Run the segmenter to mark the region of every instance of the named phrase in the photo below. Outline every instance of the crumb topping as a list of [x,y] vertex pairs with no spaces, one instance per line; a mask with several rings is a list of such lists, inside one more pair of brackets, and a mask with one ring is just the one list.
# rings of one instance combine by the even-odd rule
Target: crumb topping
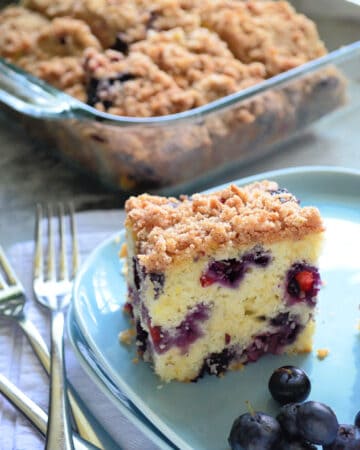
[[141,263],[150,271],[162,271],[175,260],[194,258],[200,255],[223,247],[256,243],[270,243],[286,239],[300,239],[308,234],[325,230],[319,212],[315,207],[301,207],[295,197],[287,191],[278,187],[277,183],[270,181],[264,181],[251,184],[241,188],[235,185],[231,185],[223,190],[208,194],[195,194],[190,197],[184,196],[179,199],[154,196],[147,194],[129,198],[124,206],[127,212],[126,227],[134,233],[137,247],[137,255]]
[[[125,2],[121,0],[21,0],[21,5],[11,6],[0,10],[0,56],[73,96],[100,110],[119,115],[142,117],[160,116],[185,111],[208,103],[256,84],[269,77],[292,68],[326,53],[324,45],[320,39],[315,24],[284,1],[252,0],[245,1],[231,0],[132,0]],[[76,65],[63,58],[71,58],[76,58]],[[122,75],[131,75],[130,79]]]
[[119,337],[120,342],[126,345],[131,345],[136,335],[136,332],[134,328],[131,328],[120,332]]
[[317,57],[324,55],[326,51],[324,44],[319,38],[315,24],[302,14],[297,14],[292,5],[285,1],[247,1],[213,0],[209,2],[203,2],[200,9],[203,25],[216,32],[228,45],[233,54],[241,61],[247,63],[255,61],[264,63],[269,77],[295,67]]
[[324,348],[320,349],[318,349],[317,352],[317,358],[320,360],[322,360],[326,358],[329,354],[330,353],[328,349]]

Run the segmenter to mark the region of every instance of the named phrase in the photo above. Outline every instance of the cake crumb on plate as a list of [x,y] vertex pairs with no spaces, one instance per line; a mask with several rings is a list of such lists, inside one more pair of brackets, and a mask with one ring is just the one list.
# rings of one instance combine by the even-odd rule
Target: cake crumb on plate
[[131,328],[120,332],[119,337],[120,342],[124,344],[129,345],[131,344],[134,337],[135,337],[136,333],[134,328]]
[[329,354],[330,353],[328,349],[324,348],[320,349],[318,349],[317,352],[317,358],[320,360],[322,360],[326,358]]

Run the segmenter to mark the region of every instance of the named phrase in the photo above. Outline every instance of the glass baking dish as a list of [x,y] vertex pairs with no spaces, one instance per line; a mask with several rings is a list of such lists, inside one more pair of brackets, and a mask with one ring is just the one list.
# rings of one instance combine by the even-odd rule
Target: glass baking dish
[[[300,0],[291,2],[299,12],[303,12],[317,23],[322,38],[330,51],[328,55],[271,78],[261,83],[198,108],[166,116],[147,118],[122,117],[100,112],[0,59],[0,104],[5,111],[28,125],[30,130],[42,139],[47,139],[67,160],[112,188],[130,192],[148,191],[174,194],[204,187],[215,178],[223,178],[236,167],[267,154],[281,144],[288,142],[324,116],[330,114],[341,114],[344,110],[360,104],[358,90],[360,67],[360,42],[356,40],[360,7],[351,2],[336,0],[319,1]],[[11,2],[1,2],[2,7]]]

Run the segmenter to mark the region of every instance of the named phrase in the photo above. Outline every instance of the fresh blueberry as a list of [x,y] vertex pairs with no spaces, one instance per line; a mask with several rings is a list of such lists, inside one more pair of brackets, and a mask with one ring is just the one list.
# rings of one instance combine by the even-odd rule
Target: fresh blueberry
[[275,370],[271,376],[268,385],[271,394],[274,399],[281,404],[300,402],[304,401],[309,395],[311,388],[311,383],[306,373],[300,368],[293,366],[284,366]]
[[288,440],[285,438],[283,438],[276,447],[276,450],[316,450],[316,447],[312,444],[308,442],[304,441],[294,440]]
[[343,424],[339,426],[337,435],[335,441],[331,444],[323,447],[324,450],[360,450],[360,430],[354,425],[349,425]]
[[246,413],[238,417],[234,422],[231,429],[228,441],[232,450],[273,450],[281,438],[281,429],[278,421],[274,418],[262,412],[255,412],[253,413]]
[[298,403],[289,403],[282,406],[278,415],[277,419],[281,426],[282,430],[288,439],[299,439],[299,433],[297,425],[297,414],[300,404]]
[[356,427],[360,428],[360,411],[356,414],[355,418],[354,423]]
[[323,403],[313,401],[309,401],[299,406],[297,414],[297,424],[299,432],[303,439],[312,443],[320,445],[330,445],[336,438],[339,426],[336,416],[332,409]]

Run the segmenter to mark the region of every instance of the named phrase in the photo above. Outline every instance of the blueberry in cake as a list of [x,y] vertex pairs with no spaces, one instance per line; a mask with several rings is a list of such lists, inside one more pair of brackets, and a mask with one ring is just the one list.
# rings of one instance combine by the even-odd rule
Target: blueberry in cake
[[127,260],[128,302],[125,309],[131,312],[136,325],[138,351],[144,360],[151,362],[156,373],[164,380],[194,381],[205,374],[220,375],[230,369],[235,369],[268,353],[274,354],[307,352],[311,350],[316,300],[321,283],[317,263],[321,247],[324,228],[318,209],[311,207],[301,207],[298,200],[285,189],[280,189],[275,182],[263,181],[240,188],[233,185],[211,194],[196,194],[190,197],[168,198],[145,194],[129,198],[126,204]]

